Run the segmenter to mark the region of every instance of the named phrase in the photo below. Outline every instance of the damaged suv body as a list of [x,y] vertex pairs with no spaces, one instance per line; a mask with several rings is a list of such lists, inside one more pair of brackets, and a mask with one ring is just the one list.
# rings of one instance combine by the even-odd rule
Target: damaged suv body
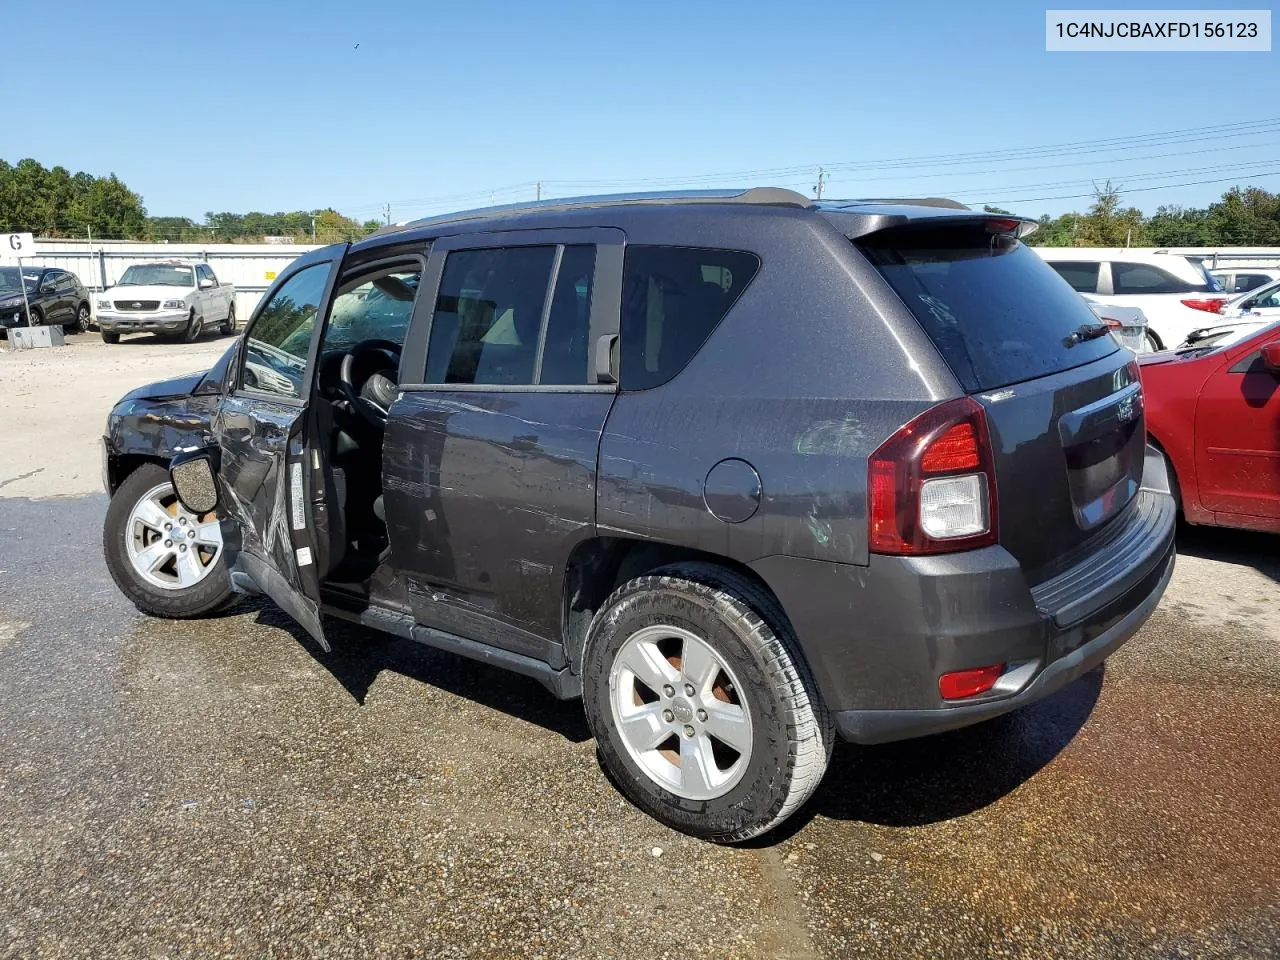
[[[767,831],[799,808],[820,782],[836,734],[866,744],[942,731],[1006,712],[1052,692],[1096,665],[1144,623],[1172,575],[1174,508],[1160,457],[1148,455],[1138,367],[1072,289],[1017,239],[1031,224],[942,201],[812,201],[786,190],[579,199],[476,211],[418,222],[302,256],[273,284],[223,368],[207,431],[170,465],[177,501],[155,527],[108,519],[107,549],[178,568],[216,516],[231,590],[266,592],[327,650],[323,613],[526,673],[559,697],[581,697],[604,764],[632,802],[674,828],[725,842]],[[207,589],[190,616],[226,601]]]

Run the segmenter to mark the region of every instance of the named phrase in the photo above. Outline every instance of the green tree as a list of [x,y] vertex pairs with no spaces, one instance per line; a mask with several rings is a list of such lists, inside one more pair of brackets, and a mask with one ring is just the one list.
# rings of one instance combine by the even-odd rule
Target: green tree
[[1213,245],[1212,227],[1205,209],[1188,208],[1172,205],[1159,207],[1156,212],[1147,222],[1147,236],[1151,244],[1160,247]]

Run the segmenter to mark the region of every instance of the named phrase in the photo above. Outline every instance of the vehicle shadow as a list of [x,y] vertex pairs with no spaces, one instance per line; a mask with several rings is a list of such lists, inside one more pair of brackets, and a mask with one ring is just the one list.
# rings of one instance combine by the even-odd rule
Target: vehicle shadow
[[928,737],[875,746],[861,746],[837,742],[825,779],[812,800],[793,818],[758,842],[770,846],[797,833],[815,816],[894,827],[919,826],[964,816],[992,804],[1030,779],[1064,749],[1088,720],[1099,696],[1105,676],[1105,663],[1050,697],[1006,715],[967,728]]
[[326,653],[294,620],[266,599],[256,598],[239,604],[234,612],[245,613],[249,603],[257,606],[255,622],[287,631],[338,681],[357,703],[363,704],[376,677],[384,671],[391,671],[438,688],[551,731],[576,744],[591,739],[580,702],[555,700],[537,681],[506,670],[342,620],[326,618],[323,625],[332,650]]
[[1181,523],[1177,533],[1176,545],[1178,554],[1249,566],[1280,584],[1280,538],[1273,534],[1224,528],[1195,526]]

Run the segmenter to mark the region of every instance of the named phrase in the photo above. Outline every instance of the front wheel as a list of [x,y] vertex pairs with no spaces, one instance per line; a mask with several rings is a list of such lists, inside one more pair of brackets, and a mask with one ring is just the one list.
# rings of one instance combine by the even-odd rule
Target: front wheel
[[104,343],[113,345],[120,343],[120,334],[106,331],[101,331],[101,336]]
[[190,314],[188,324],[184,333],[184,340],[189,343],[194,342],[198,339],[202,331],[202,320],[197,317],[196,313],[193,308]]
[[236,320],[235,305],[233,301],[228,308],[228,316],[220,326],[220,333],[225,336],[230,336],[236,334]]
[[1148,350],[1153,352],[1157,352],[1164,349],[1162,342],[1159,337],[1155,333],[1148,329],[1145,334],[1145,339]]
[[185,509],[176,497],[167,471],[157,464],[147,463],[130,474],[117,490],[109,505],[104,526],[104,553],[108,568],[119,589],[144,613],[171,618],[193,618],[208,615],[226,605],[234,596],[223,558],[223,544],[218,520],[214,514],[196,515]]
[[690,563],[664,568],[619,586],[596,615],[589,631],[583,669],[583,701],[602,763],[615,784],[636,806],[673,829],[716,842],[743,841],[772,829],[799,809],[819,785],[833,744],[833,726],[780,610],[761,588],[747,578],[711,565]]

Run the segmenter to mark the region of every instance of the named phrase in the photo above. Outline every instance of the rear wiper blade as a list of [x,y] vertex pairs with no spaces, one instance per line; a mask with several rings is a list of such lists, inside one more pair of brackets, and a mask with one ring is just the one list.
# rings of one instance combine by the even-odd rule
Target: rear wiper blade
[[1104,336],[1108,333],[1110,328],[1104,323],[1097,324],[1084,324],[1079,327],[1063,341],[1065,346],[1069,347]]

